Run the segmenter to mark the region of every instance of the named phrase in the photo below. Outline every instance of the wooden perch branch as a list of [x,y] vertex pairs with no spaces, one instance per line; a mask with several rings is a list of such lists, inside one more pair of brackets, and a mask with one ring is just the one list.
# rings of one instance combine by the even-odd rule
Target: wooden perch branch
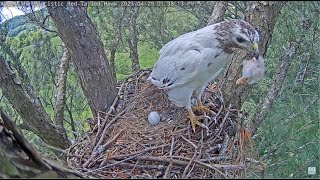
[[67,76],[68,69],[69,67],[70,57],[67,51],[65,51],[62,56],[60,65],[59,70],[58,76],[57,91],[56,96],[55,113],[55,117],[54,121],[56,125],[58,130],[61,134],[67,138],[66,129],[65,131],[64,124],[64,111],[65,99]]
[[217,1],[215,5],[212,14],[209,19],[208,22],[207,26],[223,21],[224,17],[226,11],[228,6],[228,2],[226,1]]
[[271,87],[268,93],[264,99],[258,106],[259,111],[256,112],[253,116],[249,123],[248,128],[251,133],[252,137],[256,131],[257,129],[264,120],[271,109],[276,98],[281,89],[287,73],[290,66],[293,58],[298,48],[299,44],[299,42],[292,42],[287,50],[287,51],[284,57],[282,57],[280,63],[281,63],[277,71],[277,74]]

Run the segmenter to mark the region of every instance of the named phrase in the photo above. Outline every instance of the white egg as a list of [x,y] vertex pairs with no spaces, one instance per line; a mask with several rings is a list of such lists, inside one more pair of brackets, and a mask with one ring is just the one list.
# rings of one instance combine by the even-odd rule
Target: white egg
[[151,125],[157,125],[160,121],[160,116],[157,112],[153,111],[148,115],[148,120]]

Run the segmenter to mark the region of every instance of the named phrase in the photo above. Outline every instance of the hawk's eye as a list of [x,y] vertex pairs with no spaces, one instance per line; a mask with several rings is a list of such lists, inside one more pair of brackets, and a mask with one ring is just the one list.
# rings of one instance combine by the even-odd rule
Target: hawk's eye
[[237,37],[236,40],[240,43],[242,43],[246,40],[240,37]]

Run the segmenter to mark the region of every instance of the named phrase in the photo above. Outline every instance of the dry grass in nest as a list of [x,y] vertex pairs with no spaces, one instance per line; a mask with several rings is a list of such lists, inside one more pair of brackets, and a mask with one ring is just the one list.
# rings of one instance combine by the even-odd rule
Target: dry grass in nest
[[[185,108],[179,108],[170,103],[165,92],[157,88],[146,81],[150,71],[141,71],[122,82],[116,99],[107,113],[101,112],[94,120],[93,130],[78,138],[76,142],[68,149],[68,164],[86,174],[100,178],[232,178],[243,177],[247,169],[248,162],[257,166],[263,164],[245,155],[251,142],[251,134],[242,127],[242,116],[240,111],[226,106],[215,93],[216,89],[211,85],[203,93],[204,105],[210,108],[215,113],[206,115],[209,117],[202,122],[207,125],[208,129],[196,127],[196,132],[193,132]],[[157,111],[162,119],[158,125],[150,125],[146,118],[151,111]]]

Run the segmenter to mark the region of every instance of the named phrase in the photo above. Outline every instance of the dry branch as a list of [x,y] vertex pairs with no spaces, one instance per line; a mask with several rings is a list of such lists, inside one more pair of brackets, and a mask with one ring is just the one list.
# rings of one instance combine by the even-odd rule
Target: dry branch
[[25,90],[9,63],[8,65],[5,60],[1,55],[0,60],[0,85],[2,92],[18,113],[24,121],[27,128],[32,131],[36,134],[44,141],[48,144],[56,147],[63,148],[67,148],[70,144],[68,140],[61,134],[59,133],[51,122],[52,122],[49,116],[45,111],[44,107],[39,103],[38,99],[34,99],[37,97],[35,94],[29,94]]
[[212,14],[209,19],[208,22],[207,26],[223,21],[224,17],[226,11],[228,6],[228,2],[226,1],[219,1],[215,4]]
[[55,116],[54,121],[59,132],[60,133],[66,138],[67,138],[66,131],[64,127],[64,112],[66,97],[65,99],[66,88],[67,78],[67,74],[69,66],[70,59],[69,55],[67,51],[65,51],[62,56],[59,68],[58,79],[55,106]]

